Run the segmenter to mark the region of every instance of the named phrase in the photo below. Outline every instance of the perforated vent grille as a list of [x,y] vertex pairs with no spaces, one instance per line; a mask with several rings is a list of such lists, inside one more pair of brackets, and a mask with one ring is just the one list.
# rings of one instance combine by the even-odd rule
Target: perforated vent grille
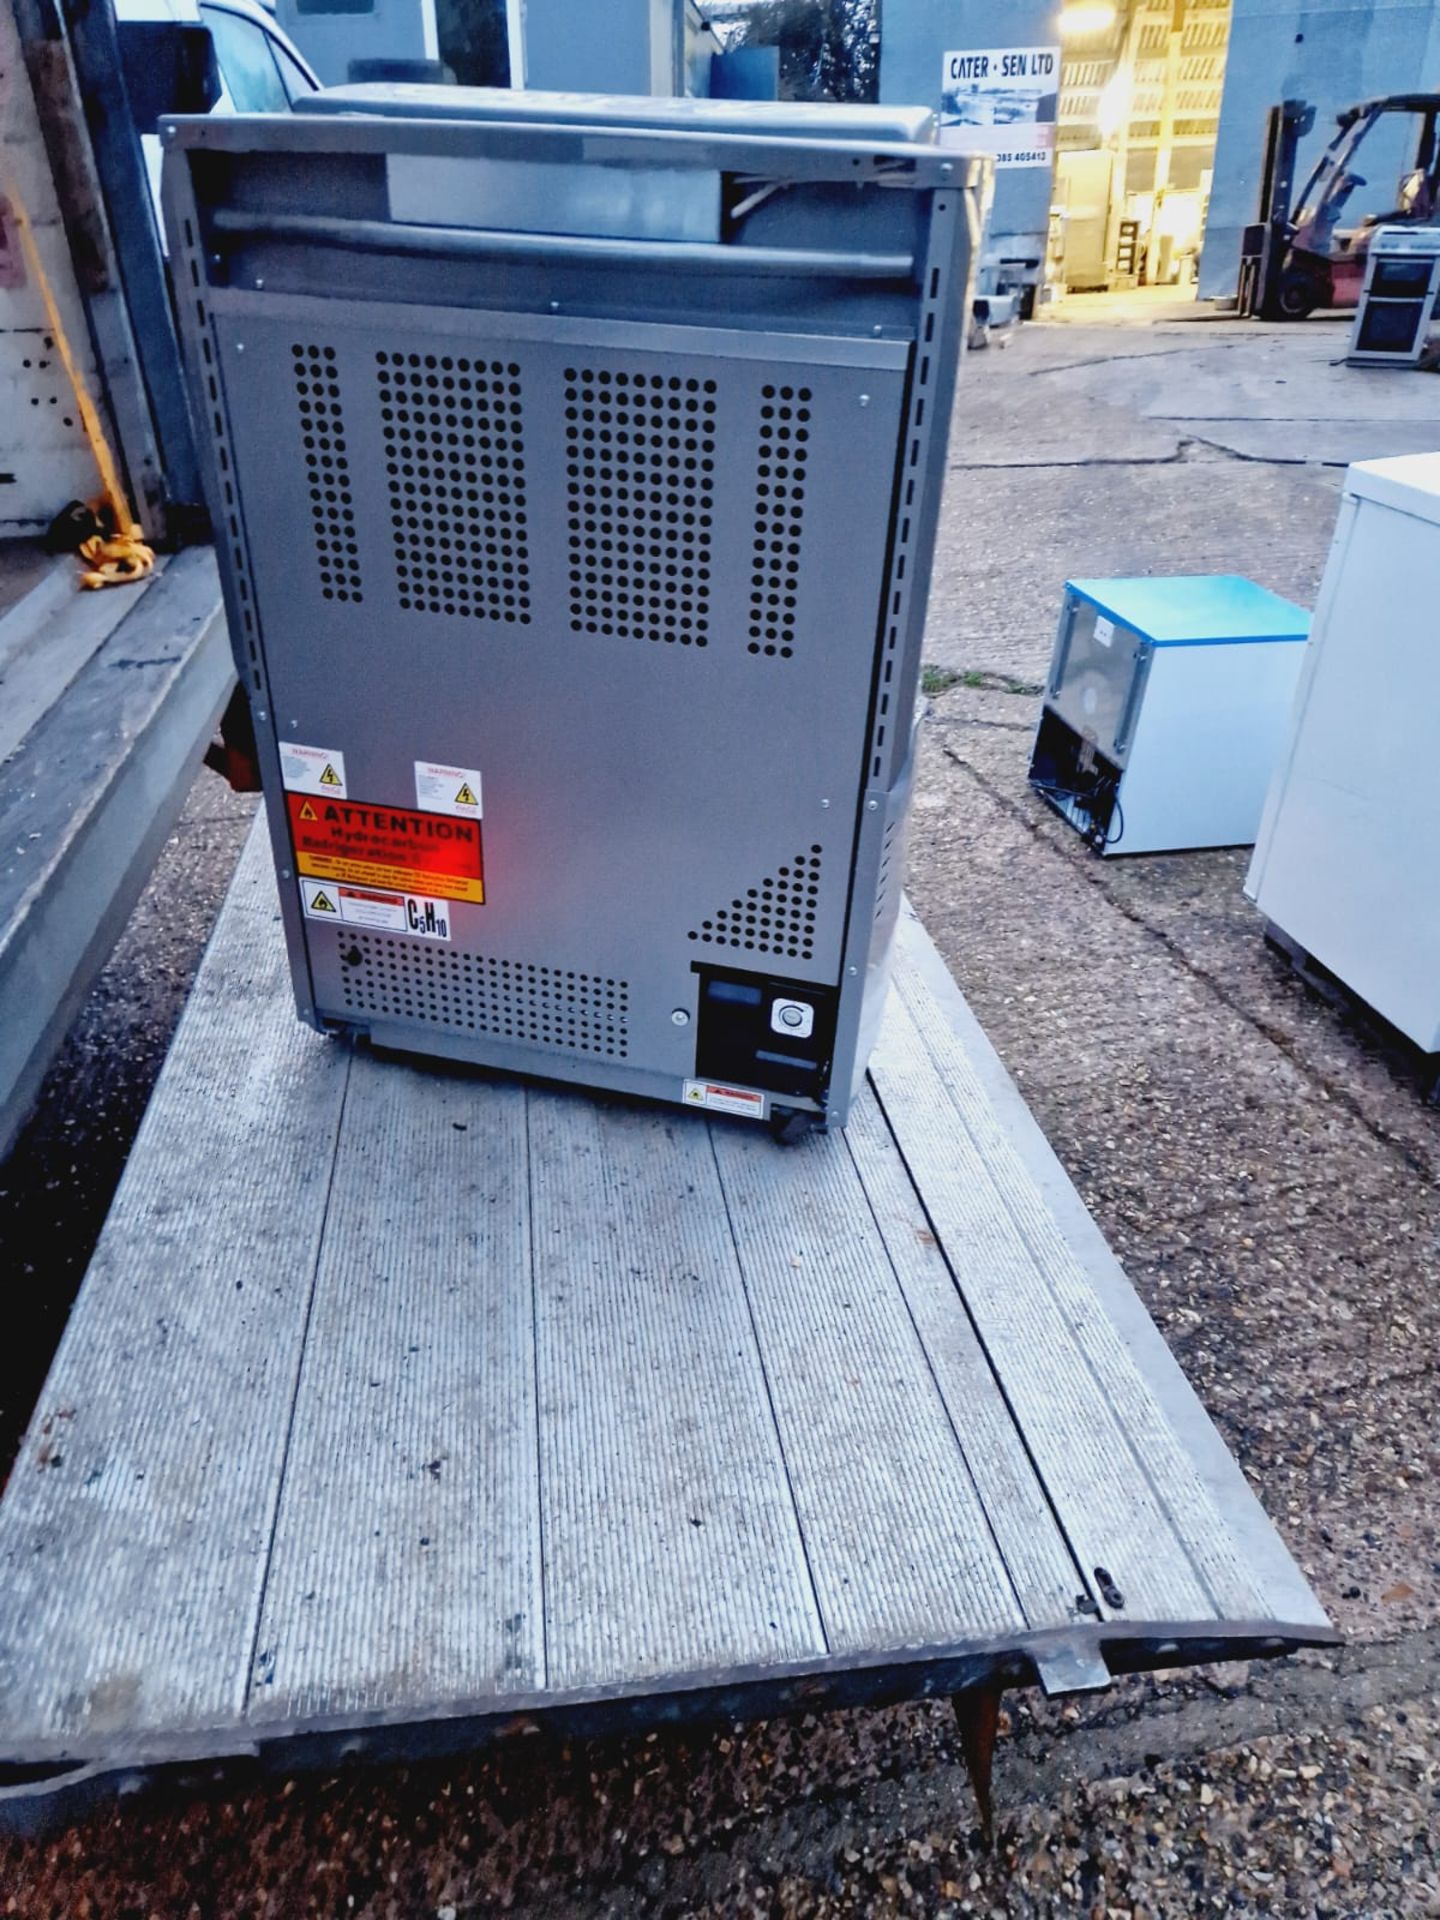
[[363,599],[350,473],[335,348],[296,344],[290,349],[311,508],[312,526],[322,594],[330,600],[358,602]]
[[812,960],[821,870],[822,848],[817,845],[796,855],[793,861],[706,920],[687,936],[691,941],[766,953],[793,959]]
[[380,352],[376,356],[399,602],[402,608],[528,625],[531,615],[521,380],[518,364],[420,353]]
[[714,380],[608,370],[566,369],[571,624],[575,631],[701,647],[708,642],[716,405]]
[[805,466],[808,450],[811,390],[767,385],[763,389],[757,466],[749,653],[792,658],[795,630],[805,492]]
[[451,951],[368,933],[346,934],[341,954],[341,988],[345,1009],[356,1014],[379,1015],[566,1051],[624,1059],[628,1051],[629,982],[600,976]]

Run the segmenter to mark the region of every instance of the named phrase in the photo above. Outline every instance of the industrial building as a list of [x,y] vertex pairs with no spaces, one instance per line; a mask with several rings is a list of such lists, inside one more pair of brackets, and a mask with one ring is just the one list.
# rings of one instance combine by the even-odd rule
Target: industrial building
[[[1440,86],[1440,9],[1430,0],[1315,4],[1312,0],[1048,0],[884,0],[880,73],[881,99],[944,105],[947,76],[956,55],[1051,47],[1059,56],[1060,83],[1049,127],[1042,122],[1020,156],[999,154],[987,259],[993,283],[1027,285],[1043,274],[1056,287],[1081,290],[1197,280],[1201,296],[1224,298],[1235,293],[1243,228],[1257,217],[1267,112],[1280,100],[1300,98],[1315,107],[1313,126],[1300,143],[1294,179],[1302,183],[1333,134],[1336,114],[1362,99]],[[1407,128],[1398,119],[1366,144],[1364,174],[1346,210],[1346,221],[1389,211],[1398,177],[1412,164]],[[982,92],[1004,79],[993,70],[969,81]],[[954,126],[956,145],[974,137],[975,126]],[[1016,115],[1018,102],[1001,100],[992,111]]]

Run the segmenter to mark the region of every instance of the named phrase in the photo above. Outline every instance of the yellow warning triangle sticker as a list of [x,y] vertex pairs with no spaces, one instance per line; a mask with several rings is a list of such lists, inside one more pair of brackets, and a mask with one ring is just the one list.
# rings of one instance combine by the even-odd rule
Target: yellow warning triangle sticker
[[339,786],[343,784],[340,777],[335,771],[332,765],[328,761],[319,776],[319,783],[326,786]]
[[319,817],[308,799],[302,802],[298,818],[303,821],[314,821]]
[[312,897],[310,903],[311,911],[318,913],[335,913],[339,911],[323,891],[317,891]]
[[468,782],[464,782],[454,797],[454,804],[466,806],[478,806],[479,802]]

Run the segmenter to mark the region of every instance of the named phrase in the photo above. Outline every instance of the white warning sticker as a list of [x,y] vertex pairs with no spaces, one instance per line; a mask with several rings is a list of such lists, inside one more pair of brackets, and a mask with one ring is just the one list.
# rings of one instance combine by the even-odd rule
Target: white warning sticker
[[304,913],[308,917],[339,922],[341,918],[338,888],[327,882],[303,880],[299,882]]
[[448,901],[418,895],[341,885],[327,881],[303,878],[299,882],[304,913],[308,918],[444,942],[452,939],[452,907]]
[[453,904],[447,900],[407,894],[404,898],[405,932],[415,937],[447,942],[452,939],[452,922]]
[[338,751],[280,741],[279,749],[283,786],[290,791],[343,799],[347,797],[344,754]]
[[1095,620],[1094,636],[1097,643],[1108,648],[1112,645],[1115,631],[1115,623],[1106,616],[1101,615]]
[[478,820],[482,814],[482,791],[480,770],[418,761],[415,765],[416,806],[419,810]]
[[768,1109],[768,1096],[756,1090],[733,1087],[727,1084],[698,1080],[685,1080],[682,1098],[685,1104],[762,1120],[766,1117]]

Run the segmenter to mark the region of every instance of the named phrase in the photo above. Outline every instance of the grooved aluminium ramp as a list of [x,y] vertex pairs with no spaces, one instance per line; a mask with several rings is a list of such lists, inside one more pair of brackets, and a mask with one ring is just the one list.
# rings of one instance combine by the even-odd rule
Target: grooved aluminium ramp
[[159,564],[146,580],[97,593],[80,591],[72,561],[63,562],[0,622],[0,1156],[9,1151],[81,1002],[123,927],[173,825],[235,679],[212,551],[194,547]]
[[464,1743],[493,1722],[548,1710],[571,1725],[689,1711],[746,1712],[1041,1680],[1052,1691],[1101,1685],[1115,1670],[1285,1650],[1335,1636],[914,921],[903,920],[896,983],[870,1082],[847,1131],[786,1150],[747,1123],[367,1055],[319,1038],[294,1020],[267,848],[252,837],[0,1510],[0,1762],[35,1773],[12,1797],[50,1791],[40,1778],[263,1750],[299,1757]]

